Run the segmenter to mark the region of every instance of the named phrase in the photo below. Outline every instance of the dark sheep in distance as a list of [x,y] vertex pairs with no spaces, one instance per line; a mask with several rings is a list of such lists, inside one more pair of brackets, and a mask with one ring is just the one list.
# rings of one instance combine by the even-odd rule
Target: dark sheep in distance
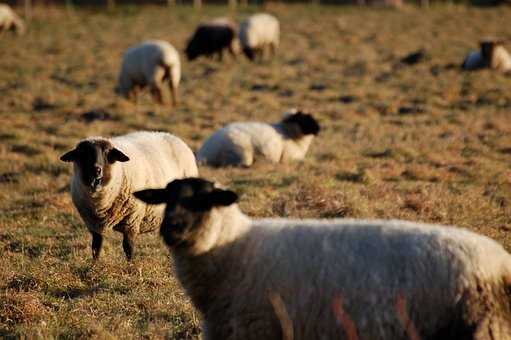
[[231,20],[224,18],[219,18],[206,23],[200,24],[189,41],[185,51],[187,58],[191,61],[201,56],[205,56],[212,57],[215,53],[218,57],[222,61],[224,51],[226,48],[235,59],[239,49],[237,37],[237,31],[235,25]]

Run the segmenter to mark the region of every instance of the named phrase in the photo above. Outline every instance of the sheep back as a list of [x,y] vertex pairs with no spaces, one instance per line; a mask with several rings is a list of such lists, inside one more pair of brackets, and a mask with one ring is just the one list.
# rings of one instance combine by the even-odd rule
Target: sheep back
[[264,13],[260,13],[251,16],[241,23],[239,36],[240,38],[240,42],[243,48],[249,48],[254,49],[265,45],[272,44],[277,47],[279,43],[280,27],[278,20],[274,16]]
[[174,86],[177,87],[181,77],[181,68],[178,51],[169,43],[161,40],[149,40],[128,49],[124,54],[121,69],[119,76],[119,87],[124,94],[130,91],[134,85],[145,86],[153,84],[159,84],[168,73]]
[[237,39],[236,29],[234,25],[229,19],[219,18],[218,19],[199,25],[190,40],[185,51],[188,59],[192,60],[199,56],[204,55],[208,56],[221,51],[226,48],[230,48],[234,52],[233,44],[234,45],[233,40]]
[[245,122],[241,123],[232,123],[217,131],[209,138],[205,141],[197,154],[197,158],[199,162],[213,166],[234,165],[250,166],[257,155],[261,155],[269,160],[273,162],[277,162],[281,159],[283,147],[283,138],[274,127],[269,124],[254,122]]
[[[341,326],[346,319],[351,321],[360,339],[408,339],[407,318],[411,321],[421,339],[468,338],[477,326],[479,331],[490,331],[504,339],[511,338],[511,256],[497,243],[485,237],[456,228],[434,226],[398,221],[371,221],[337,220],[322,222],[315,220],[269,220],[252,220],[250,229],[227,246],[216,247],[192,258],[176,254],[178,275],[198,308],[204,315],[207,338],[245,339],[258,338],[278,338],[282,336],[282,321],[277,315],[282,313],[289,322],[296,339],[344,338],[346,329]],[[237,220],[229,217],[222,219],[224,233],[235,229]],[[213,268],[222,268],[221,274]]]

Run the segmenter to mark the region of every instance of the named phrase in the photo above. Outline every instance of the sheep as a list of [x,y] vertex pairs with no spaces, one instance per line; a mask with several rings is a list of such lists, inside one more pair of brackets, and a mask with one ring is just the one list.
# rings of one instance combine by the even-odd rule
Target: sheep
[[254,61],[258,57],[261,61],[265,55],[265,50],[269,49],[272,55],[274,56],[279,45],[280,26],[277,18],[269,14],[263,13],[259,13],[251,16],[241,23],[240,27],[239,38],[243,52],[249,60]]
[[218,18],[211,21],[199,25],[188,43],[185,52],[189,61],[191,61],[202,55],[209,56],[209,57],[217,53],[219,60],[222,60],[224,48],[225,50],[226,48],[235,59],[239,49],[239,44],[237,36],[237,30],[234,23],[230,20],[226,18]]
[[15,34],[21,35],[25,33],[25,26],[22,19],[11,9],[11,7],[5,4],[0,4],[0,32],[5,31],[11,31],[17,33]]
[[306,153],[313,139],[320,132],[320,127],[316,120],[310,114],[294,109],[284,114],[284,119],[278,123],[272,124],[257,122],[238,122],[229,124],[214,133],[211,137],[206,140],[197,153],[197,158],[200,163],[215,166],[221,166],[234,165],[248,167],[252,165],[256,157],[261,156],[273,163],[304,159]]
[[511,255],[492,239],[458,228],[394,220],[316,219],[303,220],[283,219],[252,219],[242,213],[235,203],[238,197],[235,192],[217,188],[212,182],[199,178],[173,180],[164,189],[148,189],[133,193],[135,197],[150,205],[166,204],[160,235],[171,252],[178,279],[202,316],[204,339],[293,339],[369,339],[392,340],[427,339],[511,339]]
[[484,68],[491,68],[506,73],[511,71],[511,56],[503,46],[503,41],[492,39],[482,40],[480,44],[480,51],[473,51],[467,55],[462,65],[463,70],[474,70]]
[[136,99],[138,90],[148,86],[154,98],[158,103],[162,104],[162,87],[165,81],[168,81],[173,105],[176,106],[178,102],[177,98],[178,87],[181,76],[181,66],[178,52],[172,45],[165,41],[159,40],[149,40],[128,49],[124,54],[121,68],[116,89],[116,93],[128,99]]
[[123,249],[128,260],[133,259],[135,238],[139,234],[153,231],[160,225],[163,207],[149,208],[131,197],[132,192],[148,186],[160,186],[173,179],[197,175],[198,171],[193,152],[181,139],[168,133],[141,131],[111,138],[91,137],[81,140],[75,148],[60,157],[63,162],[74,162],[74,174],[71,180],[71,196],[74,204],[92,236],[92,254],[94,260],[98,259],[102,248],[103,236],[110,228],[123,234]]

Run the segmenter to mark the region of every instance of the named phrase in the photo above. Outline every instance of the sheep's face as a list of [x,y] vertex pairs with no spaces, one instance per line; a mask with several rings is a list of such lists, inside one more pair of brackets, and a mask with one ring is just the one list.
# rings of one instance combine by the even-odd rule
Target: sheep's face
[[284,118],[282,122],[285,128],[286,132],[292,139],[299,138],[306,135],[316,135],[320,132],[320,127],[318,123],[311,114],[305,113],[303,111],[297,110],[296,113],[291,114]]
[[187,59],[191,61],[195,59],[201,54],[200,47],[200,37],[197,36],[199,32],[196,32],[189,42],[185,50],[185,53],[187,57]]
[[236,202],[238,198],[237,194],[231,191],[216,188],[212,182],[199,178],[187,178],[172,181],[168,184],[166,188],[162,189],[151,189],[140,191],[134,193],[135,197],[149,204],[166,204],[165,215],[160,230],[160,234],[163,238],[166,244],[170,247],[186,246],[192,244],[198,237],[207,223],[211,215],[211,210],[216,207],[228,206]]
[[113,146],[109,141],[103,140],[86,140],[81,142],[72,150],[60,157],[63,162],[75,162],[75,168],[79,175],[83,184],[93,192],[108,184],[111,180],[112,166],[115,162],[126,162],[130,158]]

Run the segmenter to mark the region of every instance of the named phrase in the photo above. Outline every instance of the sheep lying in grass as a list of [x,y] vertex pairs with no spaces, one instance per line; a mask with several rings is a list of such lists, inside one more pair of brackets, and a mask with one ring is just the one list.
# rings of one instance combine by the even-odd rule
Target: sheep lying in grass
[[[285,337],[299,339],[378,339],[382,340],[419,339],[511,339],[511,255],[491,239],[457,228],[398,221],[336,219],[327,220],[252,219],[243,214],[235,203],[237,196],[234,192],[216,188],[213,183],[195,177],[170,182],[165,189],[148,189],[133,194],[150,205],[166,203],[166,208],[160,234],[170,249],[179,279],[203,318],[205,339],[279,339]],[[346,338],[345,331],[349,331],[352,336]]]
[[150,40],[130,48],[125,52],[119,76],[116,93],[121,95],[129,99],[136,99],[139,90],[148,86],[155,100],[159,103],[163,103],[162,91],[164,83],[168,82],[173,105],[177,105],[177,93],[181,75],[181,66],[178,52],[172,45],[167,42],[159,40]]
[[25,26],[22,19],[6,4],[0,4],[0,33],[3,31],[11,31],[16,33],[20,35],[24,34],[25,30]]
[[511,56],[503,46],[503,42],[499,40],[485,40],[480,43],[480,51],[473,51],[466,57],[461,67],[466,70],[474,70],[484,68],[491,68],[503,72],[511,72]]
[[160,225],[163,207],[147,207],[132,197],[133,191],[150,186],[161,186],[173,179],[197,175],[198,171],[193,153],[182,140],[168,133],[158,132],[137,132],[113,138],[91,137],[80,141],[74,149],[61,156],[61,161],[74,163],[74,174],[71,181],[71,193],[73,202],[92,235],[92,252],[94,260],[99,257],[104,233],[111,229],[123,233],[123,248],[128,260],[132,260],[134,240],[138,234],[153,231]]
[[216,53],[221,61],[222,60],[224,49],[227,49],[234,58],[239,51],[239,44],[237,36],[237,31],[234,23],[230,20],[226,18],[218,18],[202,24],[198,27],[189,41],[185,52],[189,60],[193,60],[202,55],[211,56]]
[[279,45],[280,28],[279,21],[274,16],[264,13],[259,13],[251,16],[241,23],[239,37],[242,49],[247,58],[253,61],[257,57],[261,60],[264,58],[265,50],[269,49],[274,56]]
[[302,160],[305,156],[313,139],[319,132],[320,128],[316,120],[309,114],[297,110],[293,110],[286,113],[282,122],[271,124],[256,122],[244,122],[232,123],[217,131],[208,139],[204,143],[197,154],[199,162],[215,166],[239,165],[248,167],[253,164],[256,157],[260,155],[274,163],[292,160]]

